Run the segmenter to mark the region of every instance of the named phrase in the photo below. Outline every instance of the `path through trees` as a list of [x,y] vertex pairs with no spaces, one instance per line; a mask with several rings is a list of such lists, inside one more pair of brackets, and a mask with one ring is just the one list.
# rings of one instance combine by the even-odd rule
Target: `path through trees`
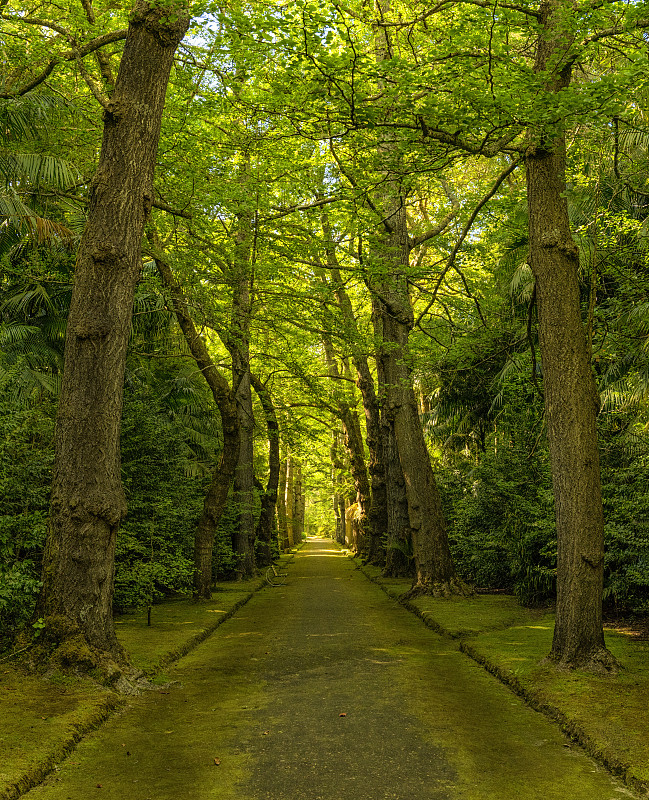
[[86,739],[45,785],[26,795],[31,800],[80,800],[101,789],[102,797],[167,800],[190,797],[242,800],[316,798],[320,800],[443,799],[499,800],[514,796],[522,800],[609,800],[620,791],[612,779],[586,757],[569,749],[554,725],[526,707],[504,687],[367,581],[330,541],[310,540],[296,557],[285,586],[262,591],[193,653],[182,660],[170,676],[176,683],[135,700],[132,707]]

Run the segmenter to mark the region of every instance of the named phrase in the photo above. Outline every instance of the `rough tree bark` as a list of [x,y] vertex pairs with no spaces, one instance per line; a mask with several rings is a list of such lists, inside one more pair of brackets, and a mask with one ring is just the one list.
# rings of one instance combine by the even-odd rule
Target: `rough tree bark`
[[[535,278],[539,321],[539,340],[543,367],[545,404],[555,503],[558,551],[556,623],[550,659],[563,667],[606,672],[615,668],[615,660],[605,647],[602,624],[602,605],[604,550],[604,532],[596,419],[599,408],[599,398],[593,374],[581,313],[578,279],[578,249],[571,235],[565,191],[565,138],[563,130],[530,131],[531,143],[526,154],[529,221],[530,263]],[[560,0],[547,0],[540,5],[542,31],[537,44],[535,72],[550,71],[546,90],[560,93],[571,81],[570,41],[565,23],[571,7]]]
[[233,549],[238,556],[237,575],[239,579],[253,576],[256,570],[255,559],[254,456],[254,423],[250,371],[250,239],[249,227],[240,220],[245,215],[240,215],[235,254],[231,324],[227,334],[226,343],[232,359],[233,387],[236,395],[241,444],[239,454],[239,462],[235,473],[234,498],[238,506],[238,524],[233,536]]
[[68,319],[64,375],[57,417],[55,465],[51,499],[50,528],[43,561],[43,585],[36,612],[46,623],[39,642],[53,650],[50,658],[82,668],[100,670],[108,681],[119,684],[127,659],[116,638],[112,615],[115,542],[119,525],[127,510],[121,481],[119,444],[125,362],[132,315],[134,291],[141,269],[141,237],[153,200],[153,176],[166,90],[175,51],[190,24],[184,8],[174,8],[175,21],[168,8],[138,2],[132,14],[114,91],[105,109],[102,149],[91,187],[88,219],[78,251],[74,290]]
[[303,491],[303,483],[302,464],[300,460],[296,459],[294,468],[293,495],[293,519],[294,541],[296,545],[301,543],[304,534],[305,512],[305,499]]
[[340,455],[340,433],[334,428],[332,431],[332,443],[330,452],[332,468],[333,506],[336,523],[335,532],[335,540],[339,543],[345,545],[345,504],[344,497],[341,490],[341,475],[344,465]]
[[228,382],[215,365],[204,341],[194,325],[182,289],[175,279],[170,266],[162,254],[155,232],[150,230],[150,239],[154,247],[154,259],[163,283],[169,294],[172,307],[188,347],[209,387],[221,417],[223,437],[223,449],[204,500],[203,509],[197,525],[194,542],[194,577],[193,582],[195,599],[211,599],[212,577],[213,546],[219,521],[225,508],[239,458],[240,440],[239,421],[235,397],[229,386]]
[[259,543],[258,556],[258,563],[260,567],[269,566],[272,562],[272,550],[273,522],[278,495],[278,486],[280,474],[279,435],[279,428],[270,392],[265,384],[251,373],[251,383],[262,405],[266,421],[269,445],[269,473],[266,487],[261,497],[261,509],[256,531],[256,538]]
[[384,330],[389,324],[383,305],[376,297],[372,299],[372,314],[375,336],[378,346],[376,356],[378,392],[378,400],[380,411],[380,427],[381,445],[385,468],[387,533],[386,540],[386,556],[383,574],[387,577],[414,577],[415,573],[412,539],[413,532],[410,526],[405,481],[399,457],[399,452],[394,423],[394,413],[388,409],[387,396],[386,373],[388,367],[389,347],[384,346]]

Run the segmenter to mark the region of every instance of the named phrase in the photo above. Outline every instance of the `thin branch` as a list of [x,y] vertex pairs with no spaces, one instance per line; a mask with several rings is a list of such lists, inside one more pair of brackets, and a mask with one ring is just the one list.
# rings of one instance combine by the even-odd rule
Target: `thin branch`
[[615,26],[601,31],[586,38],[582,41],[581,45],[585,46],[593,42],[606,38],[619,35],[625,33],[629,33],[637,29],[644,29],[649,28],[649,19],[643,19],[635,22],[630,30],[626,25]]
[[[540,19],[540,12],[519,5],[502,2],[498,2],[497,5],[508,10],[513,10],[536,19]],[[457,0],[458,3],[464,3],[478,6],[484,8],[491,8],[495,5],[487,0]]]
[[71,43],[73,42],[74,38],[70,31],[58,24],[46,19],[9,14],[1,14],[0,19],[7,21],[33,25],[46,28],[55,31],[67,39]]
[[470,230],[478,214],[485,204],[494,196],[505,179],[518,167],[521,162],[520,159],[514,161],[504,170],[500,173],[490,191],[482,198],[473,211],[452,251],[448,258],[445,266],[438,278],[432,293],[432,298],[424,310],[419,314],[414,326],[418,326],[424,316],[425,316],[436,301],[438,292],[444,278],[448,271],[455,266],[455,259],[459,250]]
[[[83,47],[68,51],[51,59],[43,71],[28,83],[18,89],[0,93],[0,99],[10,99],[23,96],[45,81],[49,76],[57,65],[63,61],[74,61],[91,53],[108,44],[125,39],[127,34],[127,29],[120,29],[100,36],[88,42]],[[23,18],[13,17],[14,21],[25,21]]]
[[439,223],[427,232],[415,238],[409,239],[409,249],[411,250],[442,233],[447,227],[456,217],[460,209],[460,204],[455,194],[446,182],[442,181],[443,187],[447,196],[451,201],[453,208]]
[[109,98],[104,95],[101,88],[95,79],[90,74],[84,65],[83,61],[80,57],[76,59],[78,68],[81,75],[96,101],[100,104],[105,111],[110,111],[110,103]]
[[259,225],[262,225],[288,215],[292,213],[319,207],[335,202],[341,198],[338,197],[332,197],[319,200],[312,203],[304,204],[296,204],[280,211],[276,214],[265,218],[259,221]]

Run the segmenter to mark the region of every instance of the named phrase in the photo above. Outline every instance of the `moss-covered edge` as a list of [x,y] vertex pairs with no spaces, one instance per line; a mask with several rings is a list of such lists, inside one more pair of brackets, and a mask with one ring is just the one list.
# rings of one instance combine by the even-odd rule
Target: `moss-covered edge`
[[558,724],[563,733],[582,748],[592,758],[612,774],[620,779],[631,789],[641,795],[649,796],[649,782],[637,778],[633,773],[632,765],[615,754],[588,734],[581,725],[567,716],[562,710],[550,703],[533,689],[524,685],[517,677],[493,662],[489,658],[467,642],[461,633],[453,633],[431,617],[429,612],[424,612],[412,602],[391,591],[377,576],[371,574],[358,556],[348,551],[348,556],[363,575],[393,599],[397,599],[404,608],[419,618],[426,626],[445,638],[456,641],[459,651],[474,661],[495,677],[534,710],[543,714],[554,723]]
[[[57,765],[71,754],[83,737],[100,727],[114,712],[123,708],[128,704],[128,697],[111,691],[99,705],[84,719],[72,725],[70,734],[57,744],[46,757],[29,769],[17,780],[0,789],[0,800],[16,800],[41,783],[55,769]],[[255,593],[267,585],[265,579],[261,578],[256,586],[246,595],[238,600],[228,611],[217,618],[202,631],[192,637],[183,644],[163,656],[155,665],[143,673],[149,678],[153,678],[162,670],[185,656],[214,633],[217,628],[232,616],[253,597]],[[285,562],[290,563],[294,556],[294,552],[284,555]]]
[[229,619],[243,606],[252,598],[255,593],[267,585],[265,580],[261,579],[255,588],[246,595],[238,600],[229,610],[218,617],[214,622],[179,646],[170,651],[159,659],[156,664],[144,671],[144,674],[149,678],[153,678],[163,669],[174,663],[187,654],[212,635],[219,626]]
[[63,760],[73,752],[76,746],[83,737],[93,730],[97,728],[117,710],[124,707],[127,702],[127,698],[111,691],[104,699],[87,717],[79,722],[72,724],[70,733],[52,749],[48,756],[30,768],[17,780],[5,786],[0,792],[0,800],[15,800],[42,782],[56,767]]
[[462,641],[459,645],[459,650],[473,660],[505,685],[531,708],[543,714],[552,721],[558,724],[563,733],[585,750],[588,755],[636,792],[645,796],[649,796],[649,782],[637,778],[633,773],[632,765],[618,756],[596,740],[577,722],[569,718],[566,713],[546,699],[532,688],[526,686],[514,675],[491,661],[468,642]]

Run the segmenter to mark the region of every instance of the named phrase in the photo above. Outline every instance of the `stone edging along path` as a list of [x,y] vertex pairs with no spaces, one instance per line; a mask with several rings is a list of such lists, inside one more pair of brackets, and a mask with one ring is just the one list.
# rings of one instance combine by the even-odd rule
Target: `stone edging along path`
[[[82,738],[99,727],[117,711],[125,707],[129,698],[111,691],[98,698],[86,712],[69,723],[67,732],[52,746],[50,751],[25,769],[21,775],[12,779],[10,783],[0,788],[0,800],[16,800],[39,784],[55,769],[57,765],[72,753]],[[247,593],[241,597],[203,629],[166,653],[153,666],[142,670],[147,678],[153,678],[164,669],[186,655],[213,634],[220,625],[230,618],[253,597],[256,592],[268,584],[263,578]],[[283,565],[290,563],[294,554],[289,554],[283,561]],[[218,599],[221,605],[228,605],[223,596]]]
[[[396,600],[407,610],[415,615],[429,628],[439,635],[456,642],[459,650],[485,669],[525,702],[530,708],[543,714],[552,721],[558,724],[563,733],[572,741],[584,749],[587,754],[641,796],[649,797],[649,782],[640,779],[632,774],[632,765],[611,751],[586,731],[583,726],[557,706],[550,703],[531,687],[527,686],[508,670],[498,665],[468,641],[466,635],[454,633],[432,617],[430,611],[424,612],[410,600],[402,599],[378,578],[366,569],[359,558],[348,551],[347,556],[354,562],[357,569],[370,581],[378,586],[390,597]],[[336,543],[342,550],[346,549]]]

